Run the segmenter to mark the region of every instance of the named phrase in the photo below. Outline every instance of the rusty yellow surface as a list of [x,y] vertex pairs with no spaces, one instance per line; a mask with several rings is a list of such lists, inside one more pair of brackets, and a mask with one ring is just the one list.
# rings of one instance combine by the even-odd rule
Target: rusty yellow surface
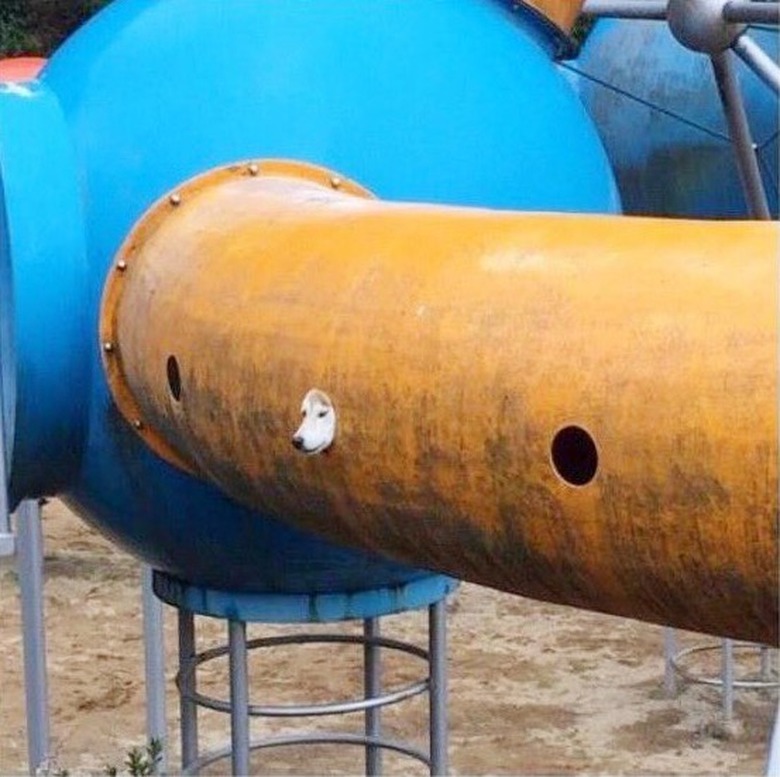
[[[152,208],[128,237],[106,286],[101,327],[107,375],[119,408],[162,456],[217,485],[238,500],[333,540],[521,595],[770,644],[778,642],[777,421],[777,287],[778,225],[502,212],[384,203],[324,171],[266,162],[215,171],[188,183]],[[308,458],[291,446],[303,396],[314,386],[326,392],[335,404],[339,427],[332,449]],[[577,446],[553,457],[553,439],[568,426],[594,444],[597,458]],[[174,358],[180,385],[173,390],[168,364]],[[572,476],[589,463],[596,467],[582,478]]]
[[563,32],[566,34],[570,33],[578,16],[579,16],[584,0],[525,0],[522,4],[531,7],[550,21]]

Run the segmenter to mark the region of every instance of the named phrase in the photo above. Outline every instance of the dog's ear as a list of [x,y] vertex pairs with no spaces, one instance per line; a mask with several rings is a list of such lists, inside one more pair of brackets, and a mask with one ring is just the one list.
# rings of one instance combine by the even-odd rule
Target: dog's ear
[[313,389],[307,394],[307,398],[309,398],[313,401],[318,402],[323,405],[327,407],[332,408],[333,404],[331,400],[327,394],[321,390],[317,389]]

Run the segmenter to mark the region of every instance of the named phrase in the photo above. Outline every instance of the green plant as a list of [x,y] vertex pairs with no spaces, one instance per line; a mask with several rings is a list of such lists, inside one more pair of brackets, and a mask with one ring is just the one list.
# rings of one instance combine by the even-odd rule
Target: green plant
[[[130,777],[146,777],[157,773],[157,769],[162,759],[163,746],[161,740],[153,738],[143,747],[133,747],[127,752],[124,764]],[[108,777],[117,777],[119,771],[117,767],[109,764],[104,767],[104,774]]]

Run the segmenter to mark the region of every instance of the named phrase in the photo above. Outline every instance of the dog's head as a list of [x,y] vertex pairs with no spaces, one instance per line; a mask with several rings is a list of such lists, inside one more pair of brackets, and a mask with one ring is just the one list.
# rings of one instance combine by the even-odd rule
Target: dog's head
[[318,389],[311,389],[306,394],[301,405],[302,423],[292,438],[292,443],[294,447],[307,455],[314,455],[322,452],[331,446],[335,437],[336,429],[336,415],[334,406],[327,394]]

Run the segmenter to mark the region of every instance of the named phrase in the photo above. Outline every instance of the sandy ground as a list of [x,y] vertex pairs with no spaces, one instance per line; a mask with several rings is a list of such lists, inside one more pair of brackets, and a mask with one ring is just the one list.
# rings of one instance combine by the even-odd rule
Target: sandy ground
[[[774,691],[741,690],[737,694],[734,726],[724,728],[718,691],[701,685],[686,684],[673,699],[663,692],[662,628],[535,602],[464,584],[449,604],[450,662],[450,761],[453,774],[762,774],[777,697]],[[145,743],[145,707],[139,566],[54,501],[45,507],[45,599],[55,767],[75,773],[102,774],[107,763],[122,767],[128,748]],[[251,654],[252,701],[271,703],[345,698],[355,693],[361,681],[360,652],[354,647],[320,650],[298,647]],[[19,601],[14,569],[0,570],[0,773],[23,773],[26,763]],[[359,748],[312,746],[261,751],[252,762],[257,774],[358,774],[364,766]],[[426,703],[421,697],[386,711],[386,730],[423,745],[425,741]],[[176,614],[167,608],[165,619],[168,678],[169,755],[174,768],[178,761],[178,710],[174,691]],[[425,614],[408,613],[383,620],[384,635],[425,643]],[[201,713],[201,744],[208,748],[225,743],[227,734],[225,715]],[[199,675],[200,689],[225,697],[226,663],[219,659],[204,667]],[[413,658],[387,656],[385,682],[392,685],[415,677],[420,667]],[[225,641],[225,626],[220,621],[198,618],[199,649]],[[303,724],[323,727],[322,721],[269,721],[253,721],[253,734],[288,732]],[[427,773],[424,767],[404,757],[385,754],[385,772],[397,774]],[[745,677],[759,670],[755,650],[741,652],[737,671]],[[358,730],[362,719],[352,716],[327,721],[331,728]],[[720,653],[712,652],[696,660],[696,669],[714,671]],[[679,634],[683,646],[713,642],[699,635]],[[249,637],[283,630],[252,626]],[[211,773],[225,773],[230,765],[223,761]],[[335,630],[354,632],[354,624],[340,624]]]

